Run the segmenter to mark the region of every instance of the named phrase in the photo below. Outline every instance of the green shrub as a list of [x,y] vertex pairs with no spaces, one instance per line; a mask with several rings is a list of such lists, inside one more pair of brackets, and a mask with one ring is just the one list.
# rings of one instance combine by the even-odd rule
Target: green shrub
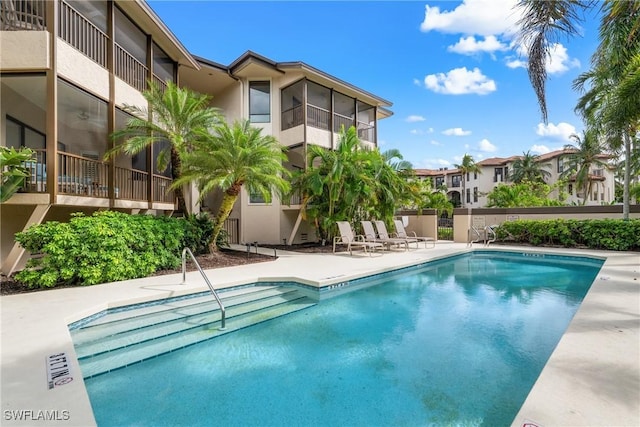
[[596,249],[624,251],[631,250],[640,250],[640,220],[631,220],[627,221],[614,219],[577,220],[554,219],[556,220],[523,220],[504,222],[497,230],[497,236],[498,240],[529,244],[536,246],[541,245],[572,247],[585,247]]
[[31,227],[27,230],[16,234],[16,241],[33,254],[43,255],[29,260],[25,269],[16,275],[16,279],[25,283],[31,287],[51,287],[62,284],[87,285],[144,277],[158,270],[174,268],[180,266],[180,253],[184,243],[184,237],[190,223],[182,219],[141,215],[129,215],[112,211],[104,211],[88,216],[80,213],[74,214],[68,223],[48,222]]

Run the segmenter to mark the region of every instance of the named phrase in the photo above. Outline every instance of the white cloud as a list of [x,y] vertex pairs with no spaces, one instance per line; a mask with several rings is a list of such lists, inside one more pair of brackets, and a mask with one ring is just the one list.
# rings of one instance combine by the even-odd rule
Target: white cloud
[[414,135],[422,135],[423,133],[423,131],[418,129],[414,129],[410,130],[410,133]]
[[469,131],[466,131],[461,128],[457,127],[459,128],[451,128],[446,130],[442,132],[444,135],[455,136],[466,136],[471,134],[473,132]]
[[420,80],[416,78],[413,79],[413,84],[420,87],[422,86],[422,84]]
[[450,70],[447,74],[442,73],[427,75],[424,80],[426,88],[437,93],[457,95],[464,94],[477,94],[482,95],[487,94],[496,90],[496,86],[495,81],[487,78],[477,67],[470,71],[465,67]]
[[431,140],[430,143],[432,145],[439,146],[443,145],[441,143],[435,140]]
[[559,43],[554,43],[550,49],[550,57],[547,58],[546,65],[546,69],[549,74],[557,74],[562,73],[574,67],[580,67],[580,63],[579,60],[569,58],[566,47]]
[[[578,59],[569,57],[566,47],[559,43],[555,43],[550,46],[549,53],[545,62],[545,67],[548,74],[560,74],[567,71],[571,68],[579,68],[581,64]],[[510,68],[527,68],[527,49],[521,45],[515,48],[520,57],[524,57],[526,59],[508,59],[506,65]]]
[[464,0],[455,9],[448,11],[441,11],[439,7],[425,6],[425,17],[420,27],[422,32],[437,31],[448,33],[475,34],[487,36],[492,35],[512,35],[516,29],[516,23],[521,15],[519,11],[513,9],[518,0]]
[[529,151],[533,153],[540,154],[544,154],[548,153],[552,151],[551,149],[544,145],[542,145],[534,144],[530,149]]
[[497,149],[497,147],[491,143],[488,139],[482,139],[478,144],[478,150],[482,152],[495,152]]
[[426,120],[423,116],[417,115],[410,115],[404,120],[411,123],[414,122],[421,122]]
[[477,41],[474,36],[462,37],[460,39],[456,44],[448,47],[448,51],[465,55],[473,55],[480,52],[485,52],[493,54],[493,52],[507,50],[508,46],[497,39],[496,36],[490,35],[492,36],[487,36],[481,41]]
[[428,127],[428,133],[432,133],[434,132],[434,128],[430,127],[429,129]]
[[545,125],[544,123],[540,123],[537,125],[536,132],[537,135],[550,139],[558,141],[569,142],[571,141],[570,136],[571,135],[576,133],[576,128],[572,125],[565,122],[561,122],[556,125],[552,123]]

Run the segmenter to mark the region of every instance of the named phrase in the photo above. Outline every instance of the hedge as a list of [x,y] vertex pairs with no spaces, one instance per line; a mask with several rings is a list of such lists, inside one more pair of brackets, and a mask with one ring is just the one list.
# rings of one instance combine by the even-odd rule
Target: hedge
[[544,245],[548,246],[581,247],[596,249],[623,251],[635,251],[640,250],[640,219],[627,220],[607,219],[573,220],[569,219],[557,219],[553,220],[521,220],[504,222],[497,230],[497,239],[505,242],[509,241],[537,246]]
[[177,268],[180,264],[180,257],[183,247],[188,246],[197,254],[206,250],[213,226],[207,218],[191,216],[185,219],[144,215],[130,215],[113,211],[100,211],[88,217],[81,213],[73,214],[69,222],[64,223],[52,221],[32,226],[28,230],[16,234],[15,239],[24,248],[37,256],[29,260],[24,270],[16,274],[15,278],[31,287],[53,287],[59,285],[89,285],[148,276],[158,270]]

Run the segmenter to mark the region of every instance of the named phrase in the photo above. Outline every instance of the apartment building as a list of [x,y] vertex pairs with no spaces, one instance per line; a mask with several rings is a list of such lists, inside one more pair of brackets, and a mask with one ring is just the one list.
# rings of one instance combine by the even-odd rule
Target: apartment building
[[[493,157],[476,162],[480,169],[480,173],[462,174],[460,170],[444,168],[436,169],[416,169],[416,175],[421,179],[430,179],[433,188],[444,188],[449,199],[455,206],[466,207],[486,207],[488,201],[486,195],[494,189],[497,185],[510,182],[509,177],[513,170],[513,163],[521,156],[513,156],[505,158]],[[614,169],[610,167],[594,166],[590,172],[590,178],[592,182],[591,194],[586,195],[588,205],[599,205],[612,203],[615,198],[615,182]],[[546,181],[549,185],[555,184],[568,166],[569,157],[573,150],[564,149],[547,153],[539,156],[537,161],[542,163],[542,168],[550,173]],[[565,204],[582,204],[585,195],[579,192],[575,183],[575,177],[570,177],[563,190],[567,197]],[[558,198],[558,190],[554,190],[548,197]],[[610,157],[604,154],[600,157],[605,161]]]
[[[97,1],[61,0],[2,0],[0,4],[0,146],[31,147],[37,156],[29,165],[31,174],[21,191],[1,206],[0,248],[2,272],[8,275],[24,262],[24,253],[13,239],[14,234],[33,224],[51,220],[66,220],[72,212],[82,211],[88,214],[99,209],[114,209],[134,213],[169,214],[175,210],[175,195],[167,189],[171,183],[170,170],[158,171],[155,158],[162,146],[152,147],[134,156],[122,155],[105,161],[104,154],[114,143],[108,136],[125,125],[129,117],[124,110],[124,105],[147,106],[142,94],[151,80],[163,87],[169,81],[213,96],[214,106],[220,108],[228,120],[248,119],[288,147],[287,168],[293,170],[305,168],[306,151],[309,143],[333,149],[340,127],[353,125],[364,142],[374,148],[377,144],[377,121],[391,115],[389,102],[302,62],[276,62],[249,51],[227,66],[191,54],[143,0],[103,0]],[[300,201],[261,200],[258,196],[243,192],[232,214],[233,238],[240,242],[280,243],[314,239],[312,227],[304,223],[300,214]],[[199,210],[196,191],[190,188],[185,197],[192,213]],[[220,198],[213,194],[204,201],[203,208],[214,210]]]

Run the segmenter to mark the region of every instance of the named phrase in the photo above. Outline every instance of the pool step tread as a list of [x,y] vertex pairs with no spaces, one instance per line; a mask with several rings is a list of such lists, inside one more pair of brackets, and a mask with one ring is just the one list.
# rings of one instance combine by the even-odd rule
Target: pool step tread
[[[100,318],[100,323],[92,323],[72,332],[73,340],[76,345],[83,345],[96,340],[104,340],[107,330],[109,335],[115,335],[135,329],[151,325],[162,323],[208,312],[215,312],[220,317],[219,307],[212,294],[207,296],[191,298],[148,307],[140,308],[141,312],[134,310],[114,313],[113,319],[107,319],[112,315],[108,314]],[[256,290],[252,288],[242,293],[225,296],[220,295],[223,304],[228,313],[231,308],[249,302],[272,297],[296,293],[296,289],[288,287],[265,287]],[[127,313],[126,317],[120,314]]]
[[84,379],[121,368],[207,340],[244,328],[314,306],[316,302],[310,298],[301,295],[298,299],[276,305],[270,306],[228,319],[225,330],[220,330],[220,320],[205,324],[183,331],[124,347],[95,356],[80,359],[81,368]]
[[[128,346],[132,344],[155,339],[167,335],[173,334],[203,325],[213,323],[221,320],[221,310],[212,310],[209,305],[209,311],[186,315],[160,322],[149,323],[124,331],[87,342],[77,344],[76,354],[80,358],[89,357],[94,355]],[[258,299],[246,301],[244,303],[226,307],[226,318],[228,324],[232,318],[300,299],[300,294],[294,291],[269,296]]]

